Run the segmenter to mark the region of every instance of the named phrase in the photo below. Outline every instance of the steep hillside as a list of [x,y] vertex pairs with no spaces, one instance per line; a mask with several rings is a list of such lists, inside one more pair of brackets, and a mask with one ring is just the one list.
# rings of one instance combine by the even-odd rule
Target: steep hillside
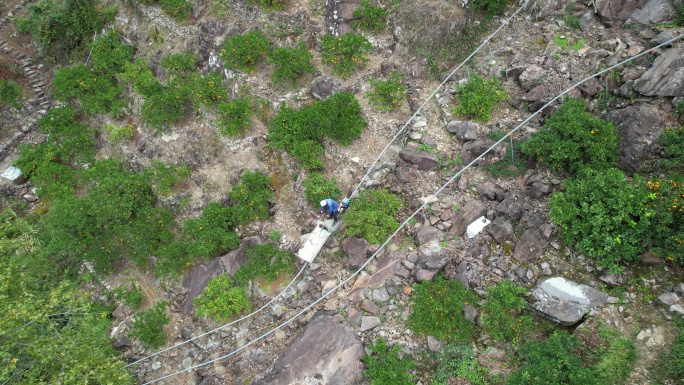
[[[24,175],[15,181],[2,178],[1,357],[0,379],[6,383],[371,384],[609,384],[680,383],[683,375],[684,283],[682,279],[684,220],[684,127],[684,3],[680,0],[598,0],[591,2],[473,0],[460,2],[272,1],[170,0],[158,1],[10,0],[0,10],[0,68],[0,124],[0,172],[16,166]],[[298,249],[322,232],[319,200],[347,198],[352,201],[314,263],[306,264],[295,256]]]

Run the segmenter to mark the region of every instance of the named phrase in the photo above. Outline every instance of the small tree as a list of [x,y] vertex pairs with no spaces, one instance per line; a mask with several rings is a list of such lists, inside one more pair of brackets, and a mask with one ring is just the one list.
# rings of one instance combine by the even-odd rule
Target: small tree
[[368,61],[368,54],[373,47],[363,35],[351,33],[347,33],[340,37],[333,37],[329,35],[324,35],[322,39],[323,57],[323,63],[332,66],[334,72],[343,77],[348,77],[352,75],[357,68],[365,66]]

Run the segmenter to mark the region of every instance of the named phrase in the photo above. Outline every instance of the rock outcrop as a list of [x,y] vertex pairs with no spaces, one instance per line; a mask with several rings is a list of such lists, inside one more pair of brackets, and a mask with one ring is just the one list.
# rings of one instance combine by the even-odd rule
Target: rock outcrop
[[252,385],[289,385],[293,384],[322,385],[335,385],[368,384],[363,375],[364,367],[360,359],[366,354],[360,339],[349,323],[325,312],[319,312],[311,320],[303,333],[274,364],[272,370],[263,378],[252,383]]
[[608,300],[608,295],[596,289],[586,285],[570,281],[562,277],[543,278],[531,292],[537,301],[532,303],[532,307],[546,317],[565,326],[570,326],[577,323],[591,310],[596,307],[604,305]]

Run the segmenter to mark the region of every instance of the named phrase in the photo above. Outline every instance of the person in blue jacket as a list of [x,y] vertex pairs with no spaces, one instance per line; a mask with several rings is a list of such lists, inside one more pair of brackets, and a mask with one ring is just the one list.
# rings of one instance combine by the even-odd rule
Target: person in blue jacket
[[321,208],[321,213],[326,213],[328,217],[332,217],[334,221],[337,221],[339,217],[339,203],[332,199],[328,198],[320,202]]

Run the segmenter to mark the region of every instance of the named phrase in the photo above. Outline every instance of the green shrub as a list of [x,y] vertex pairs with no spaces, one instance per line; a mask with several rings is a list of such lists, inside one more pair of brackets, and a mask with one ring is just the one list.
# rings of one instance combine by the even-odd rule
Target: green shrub
[[262,10],[267,11],[276,11],[285,10],[287,6],[287,0],[247,0],[247,5],[258,5]]
[[322,46],[323,52],[322,60],[324,64],[332,66],[334,72],[343,77],[348,77],[354,73],[357,68],[365,66],[368,61],[368,54],[373,47],[363,35],[351,33],[347,33],[340,37],[333,37],[327,34],[322,37]]
[[669,353],[658,363],[662,363],[662,374],[673,379],[680,379],[684,378],[684,320],[677,318],[674,322],[679,328],[678,332],[673,342]]
[[37,3],[27,5],[28,15],[25,17],[17,17],[16,22],[17,29],[21,32],[31,34],[40,45],[42,54],[61,62],[71,57],[77,58],[85,57],[88,45],[93,34],[100,31],[107,24],[113,21],[117,10],[113,7],[104,8],[98,0],[42,0]]
[[163,86],[154,75],[144,59],[139,58],[134,61],[125,64],[123,73],[119,74],[120,78],[132,84],[135,91],[146,98],[148,98],[163,91]]
[[228,102],[221,102],[218,107],[219,112],[221,117],[219,121],[219,131],[221,135],[230,136],[237,136],[245,133],[250,125],[250,118],[253,114],[252,107],[249,99],[243,98],[238,98]]
[[603,353],[596,364],[592,368],[600,379],[600,384],[611,385],[620,385],[625,384],[630,376],[633,367],[637,357],[637,352],[634,343],[631,339],[623,338],[619,338],[610,342],[608,349]]
[[402,82],[403,74],[396,72],[392,72],[388,80],[379,80],[371,79],[371,85],[373,86],[373,90],[367,92],[366,95],[369,99],[369,102],[381,110],[392,110],[398,108],[405,97],[406,87]]
[[507,377],[505,385],[530,385],[537,384],[541,385],[552,384],[585,385],[600,384],[592,370],[583,367],[580,357],[573,351],[579,347],[577,339],[563,331],[556,331],[545,341],[541,343],[533,340],[526,342],[518,353],[523,362],[519,364],[517,369]]
[[335,178],[327,179],[320,173],[314,173],[309,178],[305,179],[302,183],[305,189],[305,194],[308,202],[309,202],[315,207],[319,207],[319,202],[327,198],[336,199],[342,195],[342,193],[338,186],[337,182]]
[[264,35],[261,30],[255,30],[242,34],[237,34],[229,37],[223,46],[220,53],[227,67],[232,67],[247,73],[253,73],[256,66],[267,54],[270,46],[268,40]]
[[476,10],[481,9],[485,11],[488,15],[503,14],[507,7],[510,0],[472,0],[471,8]]
[[87,114],[102,113],[110,113],[117,117],[123,113],[123,108],[127,105],[127,101],[121,97],[125,87],[119,83],[117,75],[124,71],[125,65],[133,58],[133,47],[122,43],[120,34],[114,30],[106,34],[101,36],[90,45],[91,51],[91,62],[87,65],[63,68],[56,72],[53,84],[55,89],[55,97],[66,101],[79,100],[81,109]]
[[163,328],[171,322],[166,312],[167,302],[163,301],[156,304],[151,308],[143,312],[136,314],[135,318],[128,336],[139,339],[147,346],[157,349],[166,343],[167,337]]
[[171,85],[161,88],[161,93],[152,95],[146,98],[141,110],[143,118],[152,126],[161,131],[165,128],[176,123],[184,116],[186,107],[184,106],[189,99],[190,94],[190,90],[184,87],[174,87],[179,84],[175,83]]
[[197,69],[198,62],[195,54],[188,52],[189,53],[177,54],[173,54],[163,57],[161,63],[161,67],[167,70],[167,74],[170,76],[181,76],[185,77]]
[[227,320],[235,314],[239,314],[250,309],[249,298],[244,288],[240,287],[234,287],[232,279],[226,273],[212,279],[199,297],[195,298],[194,303],[198,317],[204,315],[211,317],[216,322]]
[[434,376],[434,380],[433,385],[446,385],[450,379],[455,378],[468,380],[470,385],[481,385],[496,384],[500,383],[498,378],[490,375],[488,370],[480,364],[478,360],[474,356],[473,350],[471,347],[449,343],[444,346],[443,352],[436,354],[437,370]]
[[192,4],[186,0],[160,0],[161,6],[163,12],[177,21],[182,22],[188,20],[188,13],[192,11]]
[[622,263],[635,260],[643,250],[642,243],[647,232],[654,211],[646,205],[647,192],[639,178],[631,182],[627,180],[623,172],[614,168],[601,171],[585,169],[574,178],[563,181],[567,191],[554,194],[549,201],[551,219],[559,228],[566,242],[574,243],[579,252],[595,258],[598,265],[617,271]]
[[232,223],[236,226],[243,225],[255,219],[267,219],[269,216],[269,200],[273,199],[274,193],[270,186],[270,179],[265,175],[259,172],[253,172],[247,171],[242,175],[242,180],[240,184],[232,187],[229,196],[231,203],[231,217]]
[[359,194],[359,198],[354,203],[354,208],[345,214],[344,221],[347,226],[345,233],[349,236],[353,236],[365,238],[370,244],[382,243],[399,225],[395,217],[402,207],[402,202],[393,194],[385,190],[364,190]]
[[317,118],[314,122],[318,125],[323,134],[338,141],[343,145],[349,145],[352,141],[360,136],[367,123],[362,116],[362,111],[359,103],[355,96],[348,92],[340,92],[331,96],[324,101],[317,101],[314,105],[312,112]]
[[323,168],[323,163],[318,156],[323,153],[323,148],[318,142],[325,136],[338,140],[342,145],[346,145],[359,136],[367,124],[361,114],[361,107],[352,93],[336,93],[324,101],[317,101],[312,105],[306,106],[300,110],[295,110],[282,105],[277,114],[269,123],[269,137],[275,147],[288,151],[292,155],[308,170],[317,170]]
[[104,127],[104,131],[109,134],[108,139],[112,144],[118,143],[124,140],[128,140],[132,138],[134,133],[133,126],[129,124],[122,126],[116,126],[113,124],[108,124]]
[[206,206],[201,216],[195,219],[188,219],[183,222],[183,234],[187,239],[186,250],[190,259],[198,258],[205,260],[215,257],[218,253],[235,248],[240,244],[240,240],[233,228],[233,212],[231,208],[222,206],[219,203],[213,202]]
[[482,329],[484,333],[488,333],[494,339],[498,339],[510,341],[516,340],[532,326],[532,317],[522,314],[526,303],[524,297],[527,294],[525,288],[519,286],[508,280],[504,280],[496,285],[488,288],[486,300],[482,306],[480,320],[482,324]]
[[652,180],[647,182],[648,194],[645,204],[651,207],[655,214],[650,218],[651,222],[647,233],[642,241],[645,245],[650,245],[652,251],[669,261],[684,265],[684,200],[684,177],[679,174],[672,174],[668,178],[660,180]]
[[280,250],[271,244],[261,244],[248,249],[247,254],[249,258],[248,262],[240,267],[235,273],[233,277],[236,286],[241,287],[247,286],[248,282],[258,277],[264,277],[269,282],[275,281],[283,275],[291,274],[294,270],[294,260],[292,254],[288,252]]
[[410,298],[412,309],[407,321],[408,326],[418,335],[431,335],[439,339],[445,339],[450,341],[467,342],[472,338],[477,329],[475,324],[463,317],[463,305],[474,304],[479,300],[477,294],[470,290],[461,283],[438,276],[433,282],[427,281],[414,285],[414,290]]
[[276,242],[280,240],[281,236],[282,235],[280,231],[274,230],[270,232],[269,231],[268,237],[271,241]]
[[677,8],[677,14],[675,20],[675,24],[680,27],[684,27],[684,4],[680,4]]
[[504,100],[508,98],[508,93],[500,87],[500,82],[496,76],[492,77],[489,81],[477,75],[472,75],[467,83],[457,86],[458,104],[454,107],[453,112],[456,115],[464,115],[471,116],[478,120],[485,121],[489,121],[494,107]]
[[545,124],[545,128],[524,143],[522,149],[525,154],[532,156],[536,156],[539,161],[556,171],[566,171],[574,173],[585,167],[596,169],[604,169],[612,167],[617,162],[617,146],[618,140],[617,129],[613,124],[594,117],[585,112],[586,104],[583,100],[569,98]]
[[203,105],[209,107],[213,107],[225,102],[227,99],[227,93],[222,81],[221,73],[216,72],[211,72],[205,76],[195,73],[188,78],[189,86],[191,93],[191,99],[196,109],[200,110],[198,106]]
[[316,72],[316,68],[310,63],[313,56],[306,46],[303,42],[299,42],[298,46],[281,48],[275,47],[269,58],[269,62],[275,65],[275,68],[272,77],[273,82],[280,82],[284,80],[292,81],[292,85],[296,85],[296,80],[301,77],[307,74]]
[[378,338],[375,344],[368,346],[373,354],[362,357],[366,368],[363,375],[370,380],[371,385],[384,385],[388,384],[397,385],[412,385],[413,383],[409,371],[414,365],[408,358],[401,359],[398,357],[400,350],[399,344],[391,347],[387,347],[387,341],[382,338]]
[[678,128],[666,128],[661,134],[657,142],[663,147],[665,154],[665,158],[660,160],[660,165],[666,169],[677,169],[675,168],[684,169],[684,127]]
[[358,7],[352,12],[353,19],[349,26],[356,30],[360,29],[364,31],[378,33],[383,31],[387,26],[387,20],[388,12],[380,7],[373,6],[366,0],[362,0]]
[[32,179],[38,188],[39,196],[50,197],[65,196],[73,193],[75,181],[75,172],[70,166],[75,163],[86,163],[94,161],[96,150],[96,144],[94,138],[94,130],[76,122],[75,111],[72,107],[52,108],[39,122],[40,129],[51,136],[49,141],[23,146],[15,165],[20,168],[25,176]]
[[22,106],[21,105],[22,89],[20,85],[13,81],[9,80],[0,79],[0,107],[6,106],[8,105],[18,109]]
[[145,169],[143,172],[152,186],[154,192],[162,196],[170,195],[172,190],[178,186],[189,177],[190,171],[188,167],[184,165],[167,165],[159,161],[152,160],[149,168]]
[[143,295],[141,289],[135,284],[135,280],[132,278],[130,280],[130,287],[120,286],[113,290],[114,297],[118,300],[123,300],[125,304],[134,310],[138,308],[143,299]]

